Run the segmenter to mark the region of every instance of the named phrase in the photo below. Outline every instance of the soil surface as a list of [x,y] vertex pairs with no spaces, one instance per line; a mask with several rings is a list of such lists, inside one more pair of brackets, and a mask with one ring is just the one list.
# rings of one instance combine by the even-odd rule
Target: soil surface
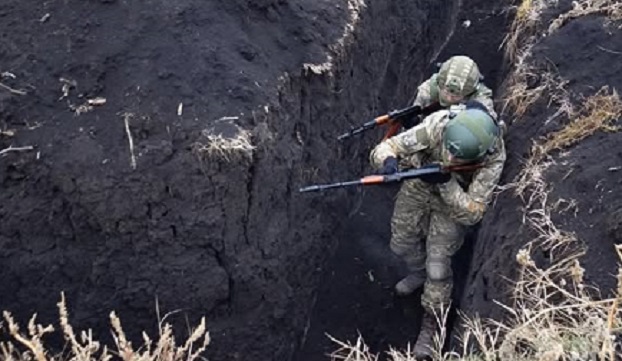
[[[618,259],[613,245],[622,243],[620,235],[620,214],[622,205],[619,200],[622,195],[620,168],[622,157],[619,146],[622,134],[599,131],[565,150],[552,153],[550,160],[554,162],[545,172],[545,181],[549,184],[550,194],[547,203],[550,207],[561,201],[561,206],[552,211],[551,218],[560,230],[573,233],[588,251],[580,260],[585,270],[585,282],[599,288],[602,296],[610,296],[615,286]],[[572,19],[552,34],[539,40],[533,48],[533,56],[527,60],[541,72],[552,72],[567,81],[566,90],[575,105],[580,105],[583,98],[593,95],[604,86],[619,90],[622,86],[620,56],[622,49],[622,31],[618,24],[611,24],[603,16],[591,15]],[[487,317],[501,318],[504,313],[492,300],[510,303],[509,284],[507,280],[516,277],[516,252],[534,237],[534,232],[522,220],[522,201],[508,191],[500,194],[494,206],[482,223],[467,283],[469,287],[462,300],[463,309]],[[537,139],[568,124],[572,119],[554,115],[560,105],[554,101],[549,104],[550,94],[544,94],[523,117],[513,120],[507,137],[508,161],[502,183],[509,183],[514,179],[529,154],[532,139]],[[561,1],[557,7],[550,9],[542,22],[546,27],[552,19],[571,8],[570,1]],[[539,252],[534,257],[538,261],[547,259],[547,252]],[[531,87],[537,87],[543,80],[536,77]]]
[[[213,360],[322,360],[337,347],[325,335],[354,342],[360,332],[374,353],[415,341],[421,312],[418,295],[395,299],[392,288],[405,270],[387,247],[395,187],[348,190],[301,196],[296,190],[302,185],[352,179],[369,172],[367,153],[382,135],[380,130],[343,144],[336,141],[336,135],[379,114],[408,105],[418,84],[435,71],[433,64],[455,54],[468,54],[479,63],[487,84],[499,93],[506,71],[499,47],[507,27],[507,3],[479,0],[455,2],[392,0],[215,0],[151,1],[148,5],[126,0],[28,2],[3,0],[0,13],[0,152],[10,147],[34,147],[0,153],[0,309],[11,310],[23,324],[36,311],[41,322],[57,322],[56,303],[64,290],[76,329],[93,328],[97,337],[109,341],[108,312],[117,310],[131,339],[138,340],[142,330],[156,334],[156,301],[162,316],[169,311],[180,337],[205,314],[213,341],[206,356]],[[554,154],[557,163],[546,172],[555,199],[577,200],[576,211],[554,214],[561,228],[575,233],[589,248],[583,260],[587,279],[607,293],[613,288],[616,259],[612,246],[622,242],[622,204],[620,134],[598,132],[562,154]],[[520,199],[505,191],[456,258],[456,305],[466,312],[501,317],[493,300],[508,300],[506,277],[513,277],[515,253],[533,234],[521,221]],[[534,47],[533,64],[557,71],[575,97],[593,95],[603,84],[620,90],[622,30],[597,15],[573,19]],[[519,171],[533,139],[563,126],[569,119],[546,121],[555,110],[543,100],[512,125],[506,139],[509,157],[503,182],[510,182]],[[209,136],[242,137],[247,130],[253,150],[208,153]],[[562,1],[547,17],[552,19],[571,5]]]
[[[353,209],[357,200],[339,192],[309,197],[295,192],[303,184],[349,178],[363,173],[371,137],[342,147],[335,137],[346,128],[394,107],[403,106],[425,74],[425,68],[446,38],[454,7],[434,1],[319,1],[315,0],[155,1],[146,5],[129,1],[49,1],[38,4],[10,0],[0,3],[0,72],[2,76],[0,94],[0,147],[34,147],[0,154],[0,308],[10,310],[24,323],[35,311],[43,323],[56,323],[56,303],[64,290],[76,329],[94,328],[96,337],[109,341],[108,312],[117,310],[131,339],[139,340],[142,329],[154,335],[158,316],[175,311],[169,318],[181,336],[205,314],[213,341],[206,356],[216,360],[287,360],[301,345],[322,270],[342,232],[343,216]],[[244,137],[247,130],[253,149],[209,153],[210,136]]]
[[[290,84],[295,92],[305,91],[301,84],[281,79],[289,73],[300,74],[303,64],[324,64],[351,18],[346,1],[195,1],[49,1],[38,3],[8,0],[0,3],[0,69],[3,83],[19,92],[0,91],[0,148],[34,146],[33,152],[11,152],[0,156],[0,309],[10,310],[23,322],[37,311],[42,322],[55,322],[60,291],[65,291],[75,327],[93,327],[97,336],[109,341],[108,312],[117,310],[130,337],[138,340],[142,329],[153,335],[157,324],[156,301],[161,314],[176,311],[170,318],[181,336],[205,314],[213,341],[208,353],[216,359],[287,359],[303,326],[309,295],[315,288],[314,272],[330,242],[331,211],[323,204],[290,207],[291,185],[309,152],[293,141],[307,106],[283,87]],[[202,132],[230,137],[244,128],[254,131],[255,122],[264,130],[256,135],[277,138],[250,156],[233,152],[231,160],[194,151],[196,143],[208,144]],[[132,169],[127,131],[132,138],[137,169]],[[79,108],[98,96],[106,99],[105,105]],[[286,116],[299,115],[293,123],[280,127]],[[308,93],[315,87],[328,94],[324,85],[305,86]],[[261,139],[251,139],[258,146]]]

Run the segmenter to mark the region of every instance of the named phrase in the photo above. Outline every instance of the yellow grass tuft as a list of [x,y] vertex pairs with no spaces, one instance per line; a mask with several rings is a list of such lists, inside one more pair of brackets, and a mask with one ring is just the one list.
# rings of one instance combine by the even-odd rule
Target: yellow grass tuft
[[594,95],[589,97],[585,102],[576,119],[560,130],[549,135],[545,141],[539,146],[533,148],[533,156],[539,159],[541,159],[552,151],[563,149],[575,144],[598,131],[616,131],[621,128],[613,123],[622,116],[622,103],[615,89],[610,93],[608,86],[604,86]]
[[[567,96],[567,92],[565,88],[568,83],[568,81],[562,79],[557,75],[549,71],[544,71],[527,64],[527,58],[530,53],[530,48],[524,50],[517,60],[514,71],[510,76],[507,84],[504,98],[502,112],[512,114],[515,120],[519,121],[531,106],[547,92],[550,96],[547,106],[550,106],[552,102],[565,103]],[[534,83],[536,80],[539,84],[535,87],[530,87],[529,84]]]
[[230,138],[224,137],[220,134],[213,134],[208,130],[204,130],[202,134],[206,141],[197,142],[193,145],[193,149],[196,154],[202,157],[204,156],[223,159],[229,162],[240,158],[252,159],[253,153],[256,148],[251,141],[251,134],[248,130],[242,129],[238,129],[237,135]]
[[522,22],[526,21],[529,16],[529,14],[532,10],[533,5],[533,1],[531,0],[523,0],[519,6],[517,10],[516,17],[517,20]]
[[[143,331],[143,345],[137,348],[133,348],[132,343],[128,341],[121,325],[121,321],[113,311],[110,315],[113,334],[116,345],[116,351],[112,351],[106,346],[102,347],[100,342],[94,339],[93,334],[91,330],[75,333],[70,323],[64,294],[61,294],[61,301],[57,304],[59,311],[60,329],[67,344],[66,351],[60,354],[52,355],[50,350],[44,344],[43,337],[55,331],[53,325],[43,326],[36,322],[36,313],[30,320],[26,333],[21,332],[19,326],[8,311],[4,311],[4,319],[8,327],[9,340],[0,342],[0,360],[15,361],[106,361],[114,359],[125,361],[194,361],[200,359],[201,355],[210,343],[210,336],[206,329],[205,318],[202,318],[200,323],[183,344],[177,345],[170,324],[164,322],[166,316],[160,322],[159,339],[155,342]],[[7,329],[0,322],[0,339],[4,338],[3,332]]]
[[622,20],[622,2],[615,0],[583,0],[581,1],[573,1],[573,8],[569,11],[557,17],[550,25],[548,29],[548,34],[551,34],[563,26],[569,21],[576,18],[589,15],[594,15],[596,14],[604,16],[610,21],[617,21]]
[[520,4],[517,8],[516,13],[509,30],[501,45],[505,48],[505,54],[506,60],[510,63],[514,63],[520,53],[520,49],[525,44],[534,42],[532,40],[526,40],[534,35],[535,28],[539,21],[542,11],[549,6],[549,3],[553,3],[553,0],[522,0]]

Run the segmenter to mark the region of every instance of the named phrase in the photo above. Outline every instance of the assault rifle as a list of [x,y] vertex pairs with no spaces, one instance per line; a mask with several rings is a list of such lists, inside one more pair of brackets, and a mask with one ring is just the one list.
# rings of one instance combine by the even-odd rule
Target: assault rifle
[[420,116],[422,118],[444,108],[437,102],[423,108],[417,105],[415,105],[399,110],[394,110],[384,115],[379,116],[341,135],[337,139],[341,141],[352,136],[374,128],[377,126],[389,123],[390,127],[383,139],[387,139],[396,134],[402,124],[403,125],[407,124],[416,116]]
[[384,184],[398,182],[409,179],[420,178],[425,181],[432,183],[439,183],[443,177],[447,182],[450,172],[473,171],[482,167],[482,163],[448,166],[444,166],[440,164],[431,164],[418,168],[411,169],[387,175],[369,175],[357,180],[318,185],[313,185],[300,188],[299,193],[318,191],[334,188],[341,188],[351,186]]

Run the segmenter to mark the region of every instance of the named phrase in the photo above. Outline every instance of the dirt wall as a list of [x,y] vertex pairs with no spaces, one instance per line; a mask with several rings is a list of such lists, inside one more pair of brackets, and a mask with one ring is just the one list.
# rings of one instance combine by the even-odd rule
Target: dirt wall
[[[530,187],[522,199],[514,193],[515,187],[509,187],[501,193],[482,223],[468,278],[468,287],[461,300],[465,312],[500,319],[505,313],[494,301],[511,304],[512,282],[518,276],[516,258],[517,252],[540,234],[526,218],[526,211],[543,210],[558,230],[575,238],[572,248],[582,247],[586,254],[579,258],[585,270],[585,283],[599,289],[602,296],[610,296],[616,284],[617,258],[614,245],[620,243],[618,215],[620,211],[620,178],[617,167],[622,161],[619,149],[620,133],[598,130],[591,135],[561,150],[552,151],[542,162],[549,164],[542,175],[547,198],[537,198],[537,208],[526,207],[534,189]],[[502,181],[506,186],[517,180],[517,176],[531,155],[531,148],[534,141],[540,142],[588,113],[579,111],[589,97],[595,95],[604,85],[609,87],[608,94],[621,87],[616,51],[622,48],[622,37],[619,26],[601,13],[571,18],[550,34],[535,41],[525,62],[530,68],[527,89],[532,90],[544,86],[542,95],[528,109],[524,115],[517,117],[511,113],[506,114],[511,123],[507,137],[508,160]],[[543,12],[538,35],[545,33],[552,21],[571,9],[571,2],[563,1]],[[533,256],[538,265],[546,266],[551,258],[551,246],[547,249],[534,249]],[[570,104],[578,112],[569,118],[564,109]],[[504,97],[512,95],[506,87]],[[562,244],[554,245],[558,254]]]
[[[339,192],[319,197],[300,197],[296,189],[304,183],[349,178],[362,172],[373,135],[342,148],[334,139],[341,130],[394,107],[403,106],[412,96],[428,62],[443,41],[455,6],[435,1],[195,1],[142,3],[115,1],[52,1],[36,7],[16,0],[0,4],[3,36],[0,40],[2,82],[17,92],[0,91],[0,148],[34,146],[32,151],[12,151],[0,156],[0,277],[1,281],[0,308],[11,310],[23,321],[36,311],[43,321],[54,322],[60,291],[65,291],[76,327],[93,327],[101,338],[107,337],[107,314],[116,309],[131,337],[137,338],[141,329],[154,332],[157,300],[161,314],[180,310],[169,319],[182,329],[206,314],[213,339],[208,355],[213,359],[287,359],[296,347],[305,325],[318,274],[330,250],[350,200]],[[251,140],[239,147],[212,148],[209,136]],[[90,105],[88,99],[105,98],[105,105]],[[344,28],[354,32],[344,38]]]

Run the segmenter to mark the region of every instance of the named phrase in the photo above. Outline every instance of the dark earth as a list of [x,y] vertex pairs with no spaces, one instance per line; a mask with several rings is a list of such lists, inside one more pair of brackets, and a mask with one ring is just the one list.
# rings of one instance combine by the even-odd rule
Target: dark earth
[[[585,283],[597,287],[602,297],[611,297],[616,287],[616,277],[619,261],[614,246],[621,244],[622,180],[622,162],[621,133],[599,131],[561,153],[557,151],[549,155],[554,162],[543,175],[551,190],[547,204],[551,206],[559,200],[576,201],[576,206],[565,212],[552,210],[551,217],[559,229],[574,234],[587,253],[579,259],[585,269]],[[612,23],[601,15],[591,15],[570,20],[554,33],[536,42],[530,62],[541,72],[552,72],[567,81],[566,89],[574,105],[581,105],[581,100],[597,93],[602,86],[608,86],[610,92],[622,88],[620,55],[622,57],[622,30],[619,23]],[[515,279],[517,269],[515,261],[516,252],[534,237],[533,231],[522,220],[522,202],[509,190],[498,196],[494,207],[482,221],[467,280],[467,291],[462,295],[461,306],[466,313],[496,318],[502,317],[503,311],[493,300],[510,305],[509,280]],[[560,116],[546,123],[561,105],[554,101],[549,103],[551,94],[545,94],[519,119],[514,119],[510,114],[506,114],[511,123],[507,137],[508,159],[502,182],[511,182],[528,156],[532,141],[562,128],[572,120]],[[571,8],[571,1],[560,1],[558,6],[548,11],[541,23],[545,24]],[[535,255],[536,260],[548,259],[549,254],[541,251]],[[531,86],[536,87],[543,80],[536,75]],[[620,126],[621,113],[613,124]]]
[[[415,341],[421,312],[417,295],[403,300],[393,297],[392,287],[404,270],[387,248],[395,187],[342,190],[309,195],[296,192],[301,185],[356,178],[371,171],[366,161],[369,149],[381,136],[380,129],[342,144],[335,139],[342,131],[387,111],[410,104],[417,85],[435,71],[434,64],[454,54],[470,55],[479,63],[487,83],[501,96],[508,68],[500,46],[512,15],[508,3],[491,1],[377,0],[213,0],[153,1],[148,4],[121,0],[29,2],[6,0],[0,4],[0,147],[34,147],[30,150],[0,153],[0,309],[12,311],[23,324],[36,311],[43,322],[57,322],[56,303],[64,290],[75,328],[93,328],[97,337],[109,341],[108,313],[116,309],[132,339],[138,340],[141,330],[156,334],[156,301],[161,314],[176,311],[170,318],[180,337],[205,314],[213,341],[206,355],[210,360],[323,360],[336,346],[324,334],[354,342],[359,331],[375,353]],[[552,198],[577,199],[578,213],[557,215],[560,227],[576,233],[589,247],[584,259],[587,277],[607,294],[615,285],[615,254],[611,245],[622,242],[620,172],[608,170],[622,165],[619,133],[597,133],[571,149],[564,163],[550,168],[546,178],[553,184]],[[521,200],[505,191],[456,259],[456,303],[464,312],[502,317],[492,299],[508,301],[506,278],[514,276],[516,251],[532,237],[521,221]],[[534,64],[553,64],[575,94],[591,95],[603,85],[620,89],[621,29],[603,25],[602,16],[575,18],[534,48]],[[506,139],[509,157],[503,183],[513,180],[534,139],[563,126],[567,119],[542,125],[553,110],[543,98],[519,121],[513,119]],[[233,152],[226,157],[204,153],[196,144],[207,144],[205,133],[233,137],[248,129],[255,149],[248,153]],[[136,168],[132,167],[126,120],[133,140]],[[98,96],[107,99],[104,105],[78,108]],[[567,9],[570,2],[562,0],[549,18]]]
[[[213,359],[289,360],[300,345],[323,266],[339,237],[344,215],[355,201],[342,192],[316,197],[299,196],[296,189],[305,183],[360,175],[365,167],[359,155],[370,146],[361,141],[340,149],[335,137],[347,125],[406,102],[423,76],[424,68],[446,37],[453,8],[433,1],[371,1],[364,6],[355,1],[191,1],[155,1],[147,5],[126,1],[55,1],[33,4],[7,0],[0,5],[2,83],[15,91],[2,88],[0,106],[0,147],[33,147],[33,151],[10,151],[0,158],[0,277],[1,281],[0,308],[13,311],[18,320],[26,320],[36,311],[42,322],[56,322],[59,293],[65,291],[75,328],[94,328],[96,336],[109,341],[107,314],[116,309],[130,337],[138,340],[142,329],[154,335],[158,308],[162,314],[178,311],[169,318],[181,335],[205,314],[213,341],[207,356]],[[241,129],[250,130],[255,151],[221,156],[198,151],[197,143],[208,144],[204,133],[234,137]],[[78,107],[99,96],[107,102],[92,109]],[[129,139],[133,140],[136,168],[132,166]]]

